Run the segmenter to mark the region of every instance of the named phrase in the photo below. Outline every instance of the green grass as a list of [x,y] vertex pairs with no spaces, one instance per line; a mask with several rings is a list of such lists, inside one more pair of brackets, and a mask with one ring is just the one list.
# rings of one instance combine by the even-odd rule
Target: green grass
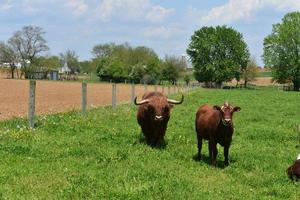
[[[259,199],[299,199],[300,193],[300,183],[290,182],[285,173],[286,168],[292,163],[299,151],[296,147],[297,143],[297,136],[296,127],[300,122],[300,93],[265,90],[212,90],[200,89],[187,94],[183,105],[178,105],[173,109],[166,136],[167,146],[163,149],[153,149],[140,142],[140,129],[136,121],[136,108],[128,105],[119,106],[114,113],[110,108],[103,108],[92,110],[85,117],[77,112],[53,115],[38,118],[37,126],[35,130],[26,129],[27,121],[19,119],[11,120],[0,123],[0,199]],[[223,168],[223,150],[219,145],[218,168],[211,167],[208,163],[208,158],[198,162],[193,159],[197,152],[196,137],[194,127],[195,113],[199,105],[205,103],[220,104],[229,99],[233,104],[241,107],[242,111],[234,115],[235,131],[229,155],[230,161],[229,167]],[[203,146],[204,157],[208,157],[207,142]]]
[[260,72],[258,73],[258,77],[272,77],[272,72],[270,71],[263,71],[265,72]]

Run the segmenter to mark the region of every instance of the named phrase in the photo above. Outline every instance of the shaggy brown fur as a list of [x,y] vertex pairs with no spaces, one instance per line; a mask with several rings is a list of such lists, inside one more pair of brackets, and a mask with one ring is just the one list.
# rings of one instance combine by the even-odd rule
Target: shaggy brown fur
[[287,173],[290,179],[293,180],[300,180],[300,159],[298,160],[297,160],[287,169]]
[[147,144],[152,146],[156,146],[164,141],[164,138],[170,116],[170,111],[174,104],[181,104],[183,101],[183,95],[181,102],[177,102],[173,100],[170,100],[160,92],[148,92],[143,95],[142,100],[143,104],[136,103],[136,105],[140,105],[137,112],[137,120],[141,128],[146,140]]
[[217,148],[217,143],[224,147],[224,153],[225,159],[224,164],[227,165],[229,164],[228,157],[229,148],[232,140],[232,136],[234,131],[233,126],[232,118],[233,112],[237,112],[242,109],[239,107],[233,107],[226,102],[222,107],[216,106],[212,106],[205,104],[199,108],[196,114],[196,130],[198,142],[198,158],[201,159],[202,139],[209,140],[209,156],[211,160],[213,166],[216,166],[216,158],[218,153]]

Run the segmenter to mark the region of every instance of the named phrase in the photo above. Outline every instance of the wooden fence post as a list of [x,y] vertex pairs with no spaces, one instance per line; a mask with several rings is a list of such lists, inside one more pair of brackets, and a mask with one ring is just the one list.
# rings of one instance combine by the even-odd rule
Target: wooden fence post
[[148,90],[146,82],[144,85],[144,92],[146,93]]
[[132,86],[131,89],[131,103],[134,104],[135,94],[135,84],[134,83],[130,86]]
[[170,85],[168,85],[168,95],[170,95]]
[[298,140],[299,144],[297,145],[300,145],[300,125],[298,125]]
[[87,104],[87,84],[86,82],[82,82],[82,113],[85,114],[86,114]]
[[35,124],[35,97],[36,85],[36,81],[34,80],[30,80],[29,85],[29,107],[28,112],[29,126],[30,128],[34,128]]
[[113,83],[112,86],[112,109],[115,109],[116,107],[116,83]]

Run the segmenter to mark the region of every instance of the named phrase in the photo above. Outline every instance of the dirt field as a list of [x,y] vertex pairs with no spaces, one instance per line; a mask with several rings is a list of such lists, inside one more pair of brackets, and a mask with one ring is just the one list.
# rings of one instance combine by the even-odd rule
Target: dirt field
[[[37,81],[36,90],[36,111],[38,115],[68,111],[81,108],[81,83],[77,82],[63,82],[41,81]],[[2,120],[17,117],[27,117],[29,88],[29,81],[23,80],[0,79],[0,120]],[[112,88],[111,84],[98,83],[100,84],[88,84],[87,88],[88,92],[87,99],[88,97],[88,108],[106,105],[111,105]],[[130,102],[131,94],[131,85],[119,84],[117,86],[117,102],[120,103]],[[145,90],[143,85],[136,85],[136,93],[140,99]],[[148,86],[147,91],[154,90],[153,86]],[[158,91],[162,91],[162,88],[158,86]],[[167,93],[167,87],[163,92]]]

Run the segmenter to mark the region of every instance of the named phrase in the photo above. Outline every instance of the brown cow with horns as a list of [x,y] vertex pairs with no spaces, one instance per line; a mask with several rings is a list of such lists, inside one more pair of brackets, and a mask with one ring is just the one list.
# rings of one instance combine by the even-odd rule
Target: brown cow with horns
[[137,96],[135,99],[134,103],[139,106],[137,113],[137,120],[141,128],[146,140],[147,144],[152,146],[156,146],[160,144],[164,141],[164,138],[170,116],[170,111],[174,104],[181,104],[184,98],[183,94],[180,101],[169,99],[160,92],[148,92],[143,95],[141,102],[137,102]]
[[202,140],[204,139],[209,141],[209,156],[211,160],[213,166],[216,166],[216,158],[218,153],[217,148],[217,143],[224,147],[224,153],[225,159],[224,164],[227,165],[229,164],[228,157],[229,148],[232,140],[233,130],[234,132],[232,118],[234,112],[238,112],[242,109],[239,107],[233,107],[226,101],[223,106],[212,106],[205,104],[199,108],[196,114],[196,128],[198,143],[198,158],[201,159]]

